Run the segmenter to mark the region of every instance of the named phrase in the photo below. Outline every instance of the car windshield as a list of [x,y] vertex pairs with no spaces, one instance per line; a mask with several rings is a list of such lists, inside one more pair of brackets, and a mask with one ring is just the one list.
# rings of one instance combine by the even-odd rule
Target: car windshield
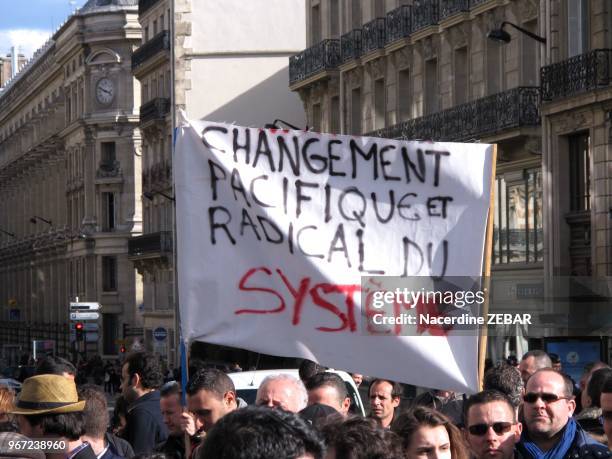
[[258,389],[240,389],[235,392],[237,392],[237,396],[243,400],[249,405],[255,405],[257,390]]

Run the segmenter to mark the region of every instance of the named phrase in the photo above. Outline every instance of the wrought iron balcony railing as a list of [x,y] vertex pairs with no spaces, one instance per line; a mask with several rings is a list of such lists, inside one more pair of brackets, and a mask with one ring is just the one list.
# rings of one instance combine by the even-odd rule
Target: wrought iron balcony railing
[[140,123],[144,124],[151,121],[159,120],[163,120],[170,110],[170,100],[166,98],[155,98],[142,105],[140,108]]
[[98,169],[96,172],[96,178],[100,179],[103,178],[109,178],[120,177],[122,170],[121,172],[120,162],[116,160],[110,161],[100,161]]
[[326,39],[295,55],[290,58],[289,77],[291,83],[293,84],[322,71],[336,69],[340,62],[340,41],[337,39]]
[[409,36],[412,31],[411,26],[411,7],[408,5],[403,5],[387,13],[386,22],[386,35],[387,43],[391,43],[398,40]]
[[581,55],[575,56],[563,61],[542,67],[541,74],[542,100],[550,101],[559,98],[571,96],[579,93],[610,85],[611,79],[612,49],[597,49]]
[[336,69],[340,62],[340,42],[336,39],[326,39],[311,47],[306,50],[305,59],[305,72],[307,76],[326,70]]
[[137,49],[136,49],[132,55],[132,70],[137,68],[161,51],[170,51],[170,38],[169,31],[165,30],[155,35],[152,39],[145,43]]
[[302,80],[305,79],[305,51],[297,54],[290,57],[289,62],[289,66],[290,84],[293,84]]
[[518,87],[513,89],[469,102],[446,110],[422,117],[413,119],[385,128],[365,134],[369,136],[400,139],[416,140],[453,141],[469,140],[524,126],[535,126],[540,124],[539,103],[539,87]]
[[173,249],[173,245],[172,232],[168,231],[160,231],[130,238],[128,241],[128,257],[149,257],[157,255],[157,254],[161,256],[168,253],[172,253]]
[[138,5],[138,13],[140,17],[142,15],[156,4],[161,0],[139,0]]
[[362,29],[355,29],[341,36],[341,62],[344,63],[350,60],[359,58],[362,54]]
[[412,7],[412,31],[414,32],[426,27],[437,24],[439,21],[439,9],[438,0],[415,0]]
[[376,18],[365,24],[362,29],[363,53],[366,53],[377,49],[384,48],[386,41],[386,22],[385,18]]
[[440,19],[444,19],[453,15],[460,12],[465,12],[469,11],[470,4],[470,0],[440,0]]

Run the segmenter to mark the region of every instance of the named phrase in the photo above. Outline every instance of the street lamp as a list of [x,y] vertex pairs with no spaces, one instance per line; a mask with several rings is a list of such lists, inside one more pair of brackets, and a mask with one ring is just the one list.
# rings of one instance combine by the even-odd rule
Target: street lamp
[[147,191],[143,193],[144,197],[151,201],[155,198],[153,197],[158,194],[162,196],[171,201],[175,201],[175,198],[161,191],[157,191],[149,192],[151,191]]
[[52,226],[52,221],[36,215],[35,215],[30,218],[30,222],[33,224],[35,224],[38,222],[36,221],[41,221],[49,225],[50,226]]
[[[301,130],[301,129],[281,119],[275,119],[272,123],[268,123],[263,126],[267,129],[279,129],[278,122],[282,123],[294,130]],[[308,127],[306,127],[306,132],[308,129]]]
[[509,33],[504,30],[504,26],[508,25],[513,27],[524,34],[537,41],[543,44],[546,44],[546,39],[535,34],[513,23],[507,21],[503,21],[498,29],[494,29],[490,31],[486,36],[490,39],[507,44],[511,41],[511,37]]

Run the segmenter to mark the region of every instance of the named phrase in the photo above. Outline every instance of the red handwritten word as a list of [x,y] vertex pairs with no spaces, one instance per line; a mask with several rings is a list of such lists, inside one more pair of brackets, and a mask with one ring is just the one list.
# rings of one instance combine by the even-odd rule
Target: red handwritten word
[[292,283],[281,269],[274,270],[286,288],[286,292],[274,288],[257,285],[257,278],[274,276],[273,272],[267,267],[257,267],[249,270],[242,276],[238,286],[239,290],[249,292],[258,292],[276,297],[278,303],[269,309],[240,309],[235,311],[235,315],[246,314],[278,314],[286,310],[288,302],[285,298],[284,293],[289,293],[292,303],[292,325],[296,326],[300,324],[306,300],[310,299],[314,305],[329,312],[341,322],[337,327],[319,326],[315,329],[325,332],[337,332],[346,331],[355,332],[357,328],[355,316],[355,308],[354,295],[359,294],[361,290],[361,285],[349,284],[313,283],[312,279],[308,277],[301,278],[297,283]]

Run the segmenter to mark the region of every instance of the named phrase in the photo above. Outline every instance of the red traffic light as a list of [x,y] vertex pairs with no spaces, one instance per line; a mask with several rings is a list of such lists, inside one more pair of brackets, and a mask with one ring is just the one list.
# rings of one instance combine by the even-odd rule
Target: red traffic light
[[75,329],[78,330],[83,330],[84,326],[85,325],[81,322],[77,322],[75,325]]
[[124,347],[123,344],[120,348],[120,353],[125,353],[126,351],[125,345]]

